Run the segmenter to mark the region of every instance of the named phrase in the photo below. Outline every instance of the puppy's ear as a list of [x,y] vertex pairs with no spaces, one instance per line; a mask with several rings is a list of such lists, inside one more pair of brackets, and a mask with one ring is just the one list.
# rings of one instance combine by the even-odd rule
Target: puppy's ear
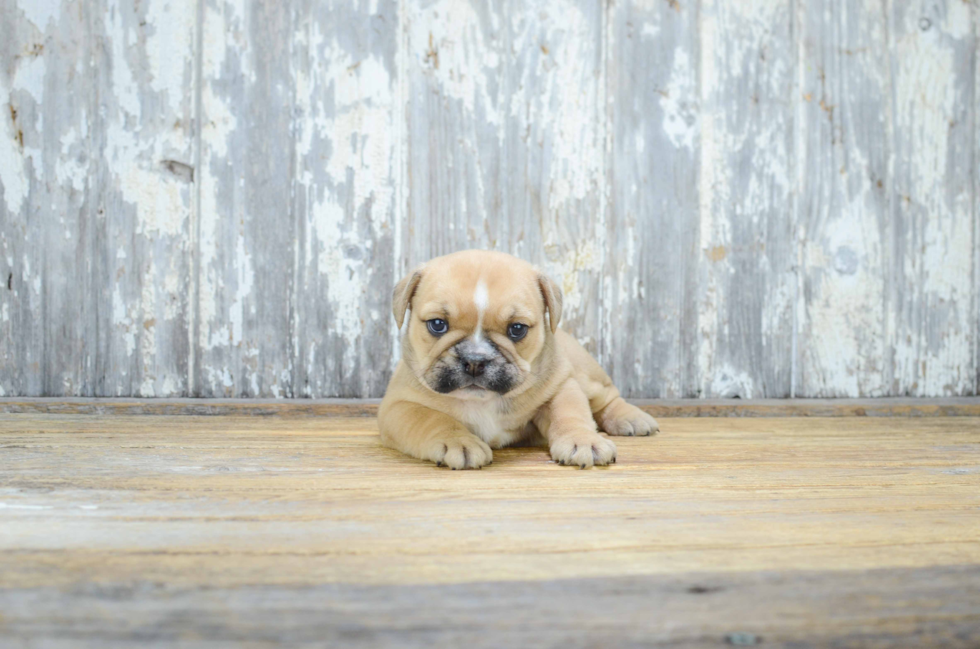
[[562,292],[558,285],[547,276],[543,274],[539,274],[538,279],[539,284],[544,300],[546,308],[549,313],[550,328],[554,334],[561,319],[563,298]]
[[402,327],[405,317],[405,313],[410,307],[411,301],[414,294],[421,279],[423,266],[419,266],[408,275],[398,282],[393,291],[392,302],[393,313],[399,329]]

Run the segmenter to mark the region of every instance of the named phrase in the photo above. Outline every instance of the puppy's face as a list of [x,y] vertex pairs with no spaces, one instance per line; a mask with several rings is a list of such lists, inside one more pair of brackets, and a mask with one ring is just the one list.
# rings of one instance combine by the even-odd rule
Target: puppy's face
[[534,362],[542,353],[560,318],[561,294],[555,285],[526,262],[500,252],[466,251],[431,260],[398,283],[393,296],[393,310],[400,327],[407,309],[411,310],[408,328],[403,341],[405,359],[420,382],[435,392],[468,399],[520,392],[532,383]]

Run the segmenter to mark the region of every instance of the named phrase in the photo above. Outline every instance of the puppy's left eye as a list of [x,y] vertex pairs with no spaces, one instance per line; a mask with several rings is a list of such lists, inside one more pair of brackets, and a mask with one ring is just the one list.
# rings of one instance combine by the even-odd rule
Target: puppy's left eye
[[514,341],[518,341],[525,337],[529,328],[527,325],[520,323],[514,323],[509,325],[507,333],[510,338]]

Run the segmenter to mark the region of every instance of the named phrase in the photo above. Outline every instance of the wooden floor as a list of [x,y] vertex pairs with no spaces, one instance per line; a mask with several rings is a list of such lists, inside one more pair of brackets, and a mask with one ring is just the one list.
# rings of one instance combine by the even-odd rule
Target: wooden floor
[[493,465],[481,471],[455,472],[406,458],[379,446],[374,418],[313,418],[2,414],[0,418],[0,647],[234,646],[421,647],[869,646],[980,646],[980,419],[972,417],[716,418],[661,419],[662,435],[652,439],[620,438],[617,465],[586,471],[556,466],[542,448],[497,451]]

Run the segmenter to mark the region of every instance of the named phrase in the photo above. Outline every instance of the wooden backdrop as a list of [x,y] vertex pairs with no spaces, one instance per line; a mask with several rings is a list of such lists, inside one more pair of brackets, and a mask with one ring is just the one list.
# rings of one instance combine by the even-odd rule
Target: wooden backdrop
[[467,247],[498,248],[527,258],[561,279],[567,306],[565,325],[595,353],[628,395],[647,397],[965,395],[977,393],[980,320],[980,146],[978,41],[980,8],[975,0],[435,0],[426,2],[287,0],[0,0],[0,395],[59,395],[353,397],[382,395],[397,349],[389,302],[390,287],[409,267],[432,256]]

